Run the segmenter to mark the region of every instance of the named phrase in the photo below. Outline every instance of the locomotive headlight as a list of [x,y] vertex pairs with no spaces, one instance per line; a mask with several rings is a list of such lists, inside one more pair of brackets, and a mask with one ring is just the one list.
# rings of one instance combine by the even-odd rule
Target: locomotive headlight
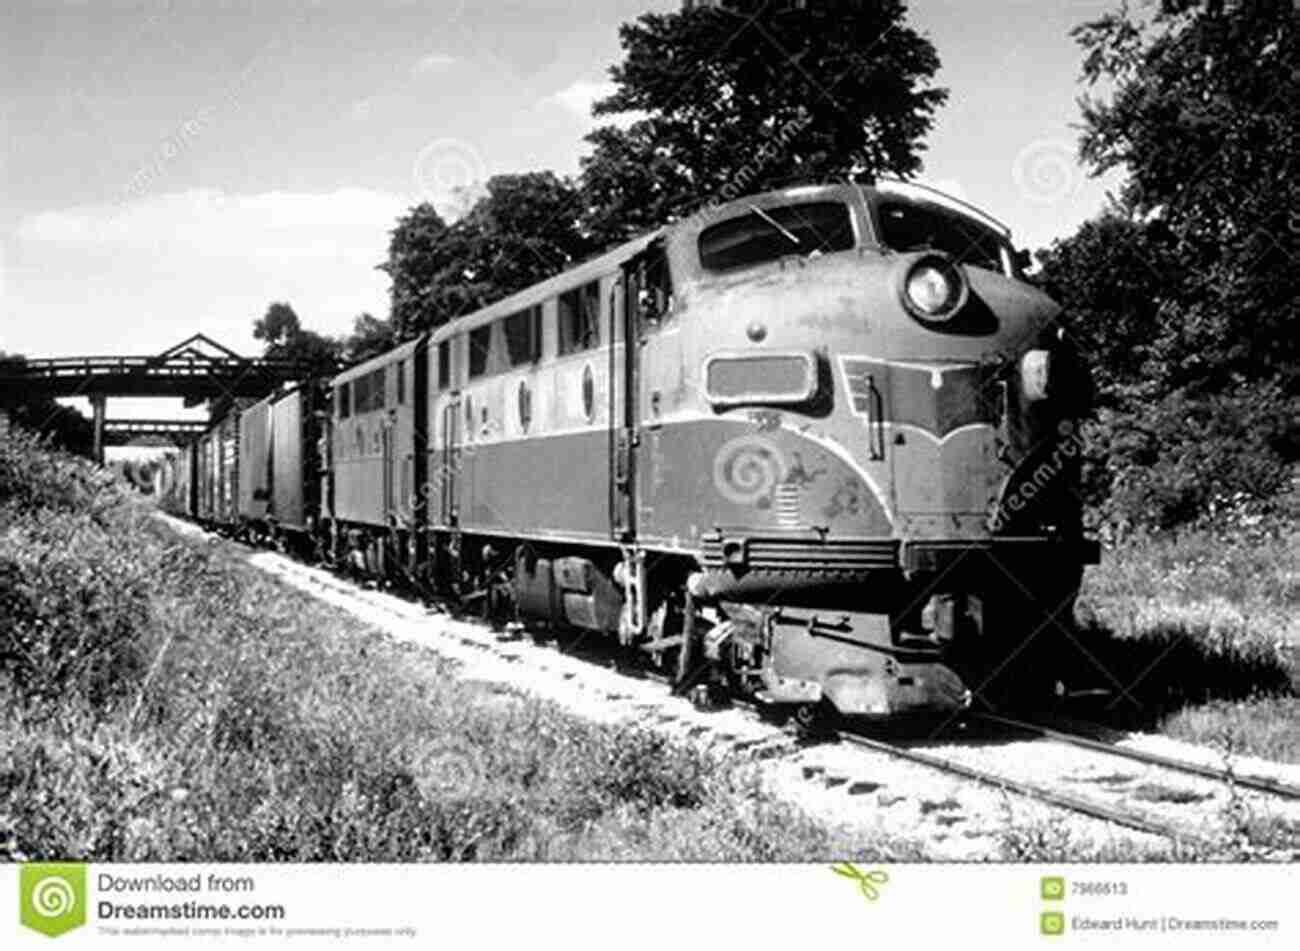
[[1033,349],[1026,352],[1019,361],[1020,390],[1025,400],[1031,402],[1043,400],[1050,396],[1051,374],[1051,351],[1043,349]]
[[967,296],[967,286],[962,274],[947,258],[935,255],[927,255],[918,260],[907,273],[903,286],[904,303],[913,315],[924,321],[942,322],[951,319],[961,308]]

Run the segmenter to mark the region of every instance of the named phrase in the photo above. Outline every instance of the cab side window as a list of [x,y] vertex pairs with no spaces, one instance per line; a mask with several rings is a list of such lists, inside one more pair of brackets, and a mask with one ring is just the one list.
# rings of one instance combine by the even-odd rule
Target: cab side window
[[631,292],[635,293],[638,319],[643,329],[653,329],[669,321],[672,316],[672,282],[667,260],[662,245],[657,244],[644,253],[634,264],[631,277],[632,283]]
[[598,281],[594,281],[575,289],[561,294],[558,299],[558,349],[560,355],[578,352],[594,348],[600,345],[600,294]]

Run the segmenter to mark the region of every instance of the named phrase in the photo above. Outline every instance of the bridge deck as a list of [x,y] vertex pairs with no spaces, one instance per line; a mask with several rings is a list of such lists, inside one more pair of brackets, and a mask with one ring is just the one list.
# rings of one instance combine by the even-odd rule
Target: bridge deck
[[227,397],[264,396],[283,382],[295,381],[327,369],[292,361],[250,360],[235,358],[199,358],[112,356],[87,356],[24,360],[0,360],[0,397],[136,396],[184,397],[194,401]]

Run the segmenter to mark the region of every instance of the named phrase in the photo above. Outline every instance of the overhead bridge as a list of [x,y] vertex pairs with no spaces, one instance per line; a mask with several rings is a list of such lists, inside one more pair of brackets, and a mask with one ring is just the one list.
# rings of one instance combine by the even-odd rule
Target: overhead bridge
[[204,432],[210,424],[204,420],[180,420],[110,419],[104,421],[103,440],[105,446],[124,446],[151,437],[168,441],[178,445],[183,445]]
[[[199,333],[158,354],[150,356],[82,356],[30,359],[22,357],[0,357],[0,406],[36,399],[88,397],[94,414],[95,456],[100,462],[111,433],[113,444],[126,435],[127,429],[108,429],[105,408],[108,397],[169,397],[182,399],[187,407],[209,402],[214,411],[237,399],[265,397],[284,383],[335,372],[339,366],[293,360],[246,358]],[[148,434],[169,436],[186,429],[168,421],[145,421],[174,428]],[[113,423],[117,428],[130,421],[118,420]]]

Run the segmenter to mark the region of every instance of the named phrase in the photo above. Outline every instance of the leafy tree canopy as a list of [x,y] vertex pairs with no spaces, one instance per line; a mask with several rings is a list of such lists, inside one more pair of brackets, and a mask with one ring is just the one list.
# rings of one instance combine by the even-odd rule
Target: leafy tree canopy
[[363,312],[354,319],[352,330],[342,343],[342,357],[348,364],[365,360],[390,350],[398,343],[392,321],[377,318],[367,312]]
[[1042,279],[1063,304],[1073,332],[1093,358],[1103,408],[1089,454],[1097,497],[1118,521],[1170,525],[1199,516],[1218,496],[1281,499],[1294,487],[1300,445],[1300,324],[1297,320],[1297,230],[1294,210],[1300,197],[1295,104],[1300,101],[1297,19],[1291,0],[1158,0],[1138,16],[1127,6],[1074,30],[1084,52],[1083,78],[1100,93],[1083,98],[1082,158],[1095,173],[1119,167],[1128,175],[1116,207],[1041,254]]
[[607,124],[586,137],[594,149],[583,161],[582,180],[589,231],[599,243],[612,243],[688,214],[710,201],[724,200],[794,181],[819,181],[884,174],[906,177],[920,170],[922,142],[948,92],[929,85],[940,64],[932,43],[905,25],[906,5],[898,0],[865,0],[802,4],[749,0],[665,14],[647,14],[620,29],[624,61],[610,70],[617,91],[593,107],[597,117],[631,112],[637,119],[625,128]]
[[1292,0],[1161,0],[1144,21],[1125,7],[1074,31],[1085,52],[1084,78],[1112,89],[1111,95],[1083,100],[1082,158],[1098,172],[1121,167],[1129,174],[1123,198],[1139,220],[1159,222],[1170,254],[1181,266],[1162,282],[1171,300],[1150,351],[1151,370],[1172,385],[1201,384],[1212,390],[1234,382],[1283,373],[1300,380],[1300,334],[1296,334],[1298,254],[1295,209],[1300,206],[1300,142],[1295,111],[1300,100],[1300,29]]
[[495,176],[486,183],[486,193],[461,220],[448,225],[429,203],[416,206],[400,219],[391,236],[388,260],[379,267],[390,275],[392,319],[397,339],[406,339],[421,330],[441,324],[547,278],[576,263],[592,249],[579,230],[580,198],[575,185],[549,171]]
[[299,317],[290,305],[284,302],[273,302],[262,317],[254,322],[254,338],[265,342],[264,357],[268,359],[294,360],[327,368],[333,366],[340,357],[341,346],[338,340],[302,327]]
[[[40,434],[53,444],[75,453],[90,457],[93,449],[93,429],[91,421],[74,409],[64,406],[49,398],[29,395],[0,404],[0,410],[6,414],[10,425],[19,426]],[[0,350],[0,364],[8,363],[20,366],[27,362],[23,355],[10,353]]]

